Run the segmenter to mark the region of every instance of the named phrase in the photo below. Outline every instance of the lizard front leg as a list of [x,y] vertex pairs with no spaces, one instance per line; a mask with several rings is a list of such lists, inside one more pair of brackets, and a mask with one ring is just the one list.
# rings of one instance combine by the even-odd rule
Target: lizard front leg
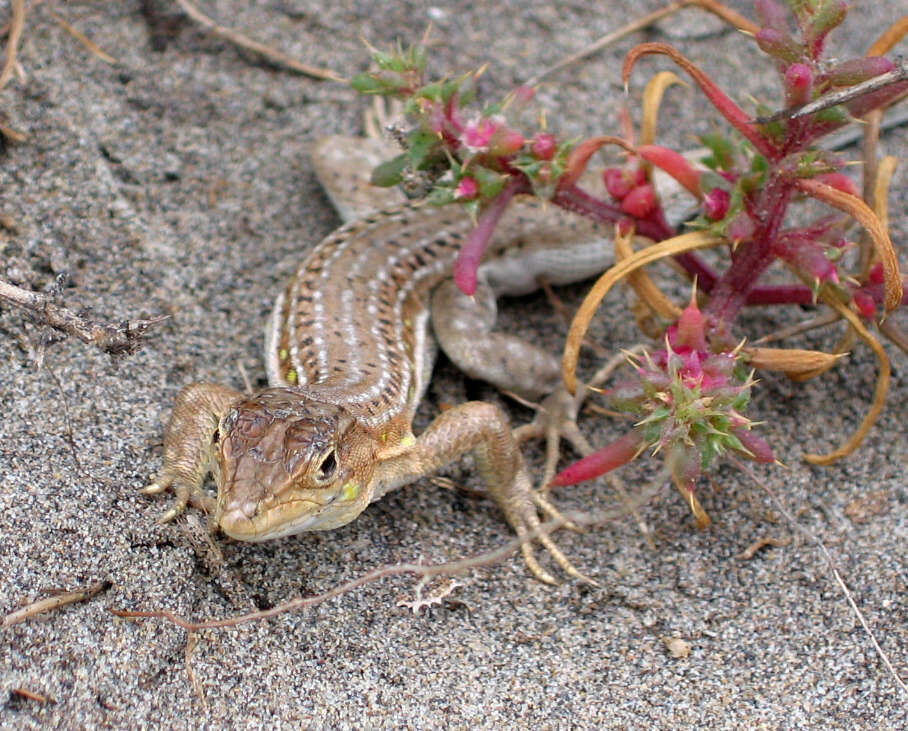
[[183,388],[177,397],[165,435],[163,467],[156,480],[141,491],[146,494],[156,494],[172,488],[176,497],[171,507],[159,517],[159,522],[169,521],[181,513],[191,500],[211,514],[215,502],[202,489],[204,479],[211,470],[214,441],[217,437],[219,422],[232,406],[242,398],[242,394],[236,390],[216,384],[204,383],[194,383]]
[[[426,430],[407,451],[380,462],[374,477],[376,499],[390,490],[430,473],[468,452],[472,452],[476,466],[490,493],[503,510],[508,521],[519,537],[523,538],[540,525],[536,504],[548,511],[549,506],[540,503],[534,491],[520,451],[504,413],[495,405],[484,402],[468,402],[445,411]],[[542,533],[536,538],[570,576],[586,581],[591,581],[577,570],[547,534]],[[531,572],[543,582],[556,583],[555,578],[539,564],[535,557],[531,543],[527,541],[522,546],[523,556]]]

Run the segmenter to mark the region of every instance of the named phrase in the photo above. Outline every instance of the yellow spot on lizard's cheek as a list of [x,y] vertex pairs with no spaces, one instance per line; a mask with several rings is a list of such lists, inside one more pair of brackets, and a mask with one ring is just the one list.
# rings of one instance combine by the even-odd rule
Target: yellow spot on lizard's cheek
[[416,439],[412,434],[408,434],[403,437],[400,442],[400,446],[408,448],[412,446],[416,443]]
[[279,350],[278,355],[280,360],[283,361],[287,360],[289,356],[289,351],[283,348]]
[[346,501],[353,501],[357,499],[360,493],[360,488],[359,484],[353,481],[350,481],[345,484],[342,489],[341,498]]
[[298,381],[298,375],[295,369],[289,369],[285,376],[286,381],[291,384],[296,384]]

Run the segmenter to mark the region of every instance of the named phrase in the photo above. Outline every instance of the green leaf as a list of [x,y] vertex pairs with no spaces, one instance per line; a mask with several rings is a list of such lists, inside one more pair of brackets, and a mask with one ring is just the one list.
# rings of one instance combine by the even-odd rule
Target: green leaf
[[388,70],[392,70],[396,71],[401,69],[394,67],[399,65],[399,56],[396,54],[375,50],[372,55],[372,59],[377,66],[381,69]]
[[443,99],[444,82],[432,82],[422,87],[416,92],[415,96],[437,102]]
[[425,167],[434,155],[433,155],[439,142],[437,135],[429,130],[417,129],[409,135],[408,140],[409,148],[408,153],[411,166],[417,170],[425,169]]
[[403,172],[407,166],[408,160],[408,156],[405,152],[394,158],[383,162],[374,168],[370,177],[370,183],[380,187],[391,187],[402,182]]
[[705,192],[718,188],[727,192],[731,192],[733,188],[731,182],[721,175],[711,170],[703,173],[700,178],[700,189]]
[[455,198],[453,189],[449,187],[439,185],[432,189],[426,198],[426,199],[431,205],[442,206],[454,202]]
[[708,133],[700,137],[700,142],[712,152],[712,156],[708,157],[703,160],[704,164],[713,169],[719,169],[730,171],[734,169],[734,144],[726,137],[717,133]]
[[458,94],[458,105],[461,107],[471,104],[476,100],[478,93],[478,88],[473,71],[462,77]]
[[836,124],[845,124],[852,121],[852,117],[843,105],[837,105],[818,111],[814,116],[814,120],[825,123]]
[[366,94],[383,94],[386,90],[386,86],[371,73],[366,72],[355,75],[350,82],[350,86],[359,93]]
[[479,183],[480,196],[482,200],[489,200],[499,194],[505,186],[508,176],[478,166],[470,171]]

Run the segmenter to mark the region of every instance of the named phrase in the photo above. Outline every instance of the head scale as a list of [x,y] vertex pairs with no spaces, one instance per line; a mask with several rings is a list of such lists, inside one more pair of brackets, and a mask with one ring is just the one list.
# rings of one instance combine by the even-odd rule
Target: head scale
[[271,388],[237,403],[220,422],[216,438],[218,484],[217,521],[224,533],[241,540],[259,541],[305,531],[334,528],[352,520],[367,506],[370,497],[365,489],[371,479],[375,443],[366,430],[339,406],[307,398],[298,390]]

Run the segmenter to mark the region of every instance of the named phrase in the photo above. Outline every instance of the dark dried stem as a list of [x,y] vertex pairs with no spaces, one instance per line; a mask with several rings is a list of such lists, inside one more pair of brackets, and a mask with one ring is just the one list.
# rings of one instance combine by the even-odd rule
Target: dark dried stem
[[145,320],[124,321],[117,324],[93,320],[77,314],[56,302],[50,295],[26,290],[0,280],[0,302],[6,302],[28,312],[39,323],[75,337],[112,355],[130,354],[140,349],[142,336],[152,326],[167,318],[162,316]]

